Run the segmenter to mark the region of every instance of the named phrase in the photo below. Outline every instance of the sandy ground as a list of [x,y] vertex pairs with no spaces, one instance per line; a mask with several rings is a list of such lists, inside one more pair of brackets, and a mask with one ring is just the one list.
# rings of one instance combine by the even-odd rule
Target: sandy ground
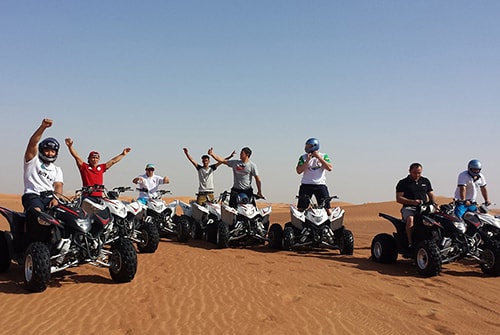
[[[3,334],[271,334],[494,334],[500,330],[499,293],[500,278],[486,277],[475,262],[465,261],[444,265],[441,275],[431,278],[420,278],[410,260],[398,259],[397,264],[383,265],[370,261],[370,242],[378,232],[392,232],[392,225],[378,216],[379,211],[398,216],[400,207],[394,202],[357,205],[342,204],[346,212],[344,223],[354,234],[355,248],[353,256],[340,255],[338,251],[318,250],[305,252],[273,251],[266,246],[241,248],[219,249],[205,241],[193,240],[183,244],[164,238],[155,254],[138,254],[138,271],[132,283],[118,284],[112,281],[107,269],[84,265],[53,275],[47,290],[41,293],[28,293],[23,287],[23,268],[13,265],[8,272],[0,274],[1,321]],[[286,223],[289,219],[288,204],[274,204],[270,222]],[[0,206],[21,210],[20,196],[0,195]],[[1,217],[0,229],[7,229],[7,222]]]

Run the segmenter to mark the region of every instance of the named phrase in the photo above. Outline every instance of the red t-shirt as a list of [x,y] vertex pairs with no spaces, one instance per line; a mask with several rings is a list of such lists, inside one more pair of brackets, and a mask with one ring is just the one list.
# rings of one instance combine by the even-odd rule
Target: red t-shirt
[[[103,175],[106,170],[106,164],[100,164],[92,168],[88,163],[83,162],[83,163],[80,167],[80,172],[83,186],[87,186],[102,185],[103,183]],[[102,191],[94,192],[90,196],[102,196]]]

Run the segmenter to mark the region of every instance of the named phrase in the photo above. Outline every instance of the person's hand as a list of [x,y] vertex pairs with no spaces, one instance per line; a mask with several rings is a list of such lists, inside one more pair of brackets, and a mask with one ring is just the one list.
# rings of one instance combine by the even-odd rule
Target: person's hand
[[71,147],[73,144],[73,140],[71,138],[67,138],[66,137],[65,142],[68,147]]
[[318,151],[314,151],[311,153],[311,157],[319,158],[320,156]]
[[230,155],[230,157],[231,157],[235,156],[236,152],[234,149],[233,151]]
[[52,198],[48,206],[50,208],[51,208],[57,205],[58,204],[58,200],[54,197],[55,198]]
[[132,149],[128,147],[126,148],[122,151],[122,153],[123,155],[127,155],[131,150]]
[[485,201],[484,204],[486,207],[491,206],[492,203],[488,201]]
[[213,152],[213,147],[211,147],[208,151],[208,155],[212,156]]
[[261,199],[265,199],[265,198],[260,191],[259,193],[258,191],[257,196],[260,200]]
[[183,152],[186,154],[188,154],[188,148],[183,148]]
[[51,127],[53,123],[53,120],[51,119],[46,118],[44,119],[43,119],[42,123],[42,127],[47,128]]

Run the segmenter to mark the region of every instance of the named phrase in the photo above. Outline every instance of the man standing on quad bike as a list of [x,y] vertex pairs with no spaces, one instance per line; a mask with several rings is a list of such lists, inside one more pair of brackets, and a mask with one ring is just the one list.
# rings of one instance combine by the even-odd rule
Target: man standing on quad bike
[[62,194],[63,190],[63,173],[61,168],[53,164],[57,158],[60,146],[58,141],[55,138],[49,137],[39,142],[45,130],[53,125],[53,120],[45,118],[37,129],[30,138],[24,156],[24,192],[22,198],[22,203],[26,214],[27,224],[26,230],[39,225],[36,222],[37,214],[33,211],[43,211],[48,207],[52,207],[58,204],[57,198],[53,197],[52,192]]
[[[217,168],[223,162],[219,162],[210,165],[210,158],[208,155],[204,155],[201,157],[203,165],[198,164],[192,157],[189,153],[187,148],[182,148],[187,158],[193,165],[196,169],[198,173],[199,185],[196,202],[200,205],[203,205],[207,200],[212,202],[215,200],[214,195],[214,189],[213,174]],[[231,158],[236,154],[234,150],[229,156],[224,159],[227,160]]]
[[454,197],[456,202],[455,213],[460,219],[468,211],[473,212],[477,212],[477,205],[476,201],[479,190],[483,197],[486,206],[492,205],[491,204],[488,199],[488,194],[486,186],[486,180],[484,176],[481,172],[482,166],[480,160],[474,159],[468,162],[468,169],[462,172],[458,176],[457,186]]
[[[88,156],[88,163],[85,163],[79,155],[73,145],[73,140],[70,138],[66,138],[65,142],[72,156],[75,160],[81,176],[82,182],[82,186],[87,187],[87,186],[102,185],[103,183],[103,174],[112,166],[117,163],[131,151],[131,148],[127,148],[123,149],[122,153],[112,158],[104,164],[99,164],[100,154],[96,151],[91,151]],[[102,197],[102,190],[97,190],[89,194],[84,194],[84,196],[89,196]]]
[[264,198],[261,189],[261,181],[256,164],[249,160],[253,151],[248,147],[241,148],[240,159],[236,160],[229,160],[217,155],[213,152],[213,148],[209,148],[208,154],[218,162],[226,165],[232,168],[233,172],[233,188],[232,186],[229,202],[229,206],[235,208],[237,207],[238,199],[238,195],[242,193],[247,195],[249,199],[254,199],[254,206],[255,204],[255,200],[253,196],[252,179],[254,176],[257,187],[257,198]]
[[[297,174],[303,174],[299,190],[297,208],[299,211],[303,211],[309,206],[309,199],[314,195],[318,204],[322,203],[324,198],[325,199],[329,197],[329,193],[326,181],[325,171],[332,171],[333,167],[327,154],[321,153],[319,151],[320,146],[319,141],[315,138],[309,138],[305,143],[305,151],[306,153],[300,156],[296,169]],[[325,203],[325,209],[330,217],[332,211],[330,206],[330,202]]]
[[166,176],[163,177],[155,174],[155,167],[153,163],[148,163],[145,168],[146,173],[138,176],[132,180],[133,183],[139,185],[139,196],[137,200],[143,204],[147,204],[150,193],[154,193],[158,190],[158,186],[162,184],[168,184],[170,181],[168,177]]
[[409,174],[406,178],[399,180],[396,186],[396,201],[404,206],[401,209],[402,217],[406,224],[406,231],[408,242],[408,247],[412,248],[412,237],[414,222],[414,217],[416,213],[416,207],[424,202],[429,201],[435,204],[435,198],[430,180],[428,178],[421,176],[422,172],[422,165],[419,163],[412,163],[409,168]]

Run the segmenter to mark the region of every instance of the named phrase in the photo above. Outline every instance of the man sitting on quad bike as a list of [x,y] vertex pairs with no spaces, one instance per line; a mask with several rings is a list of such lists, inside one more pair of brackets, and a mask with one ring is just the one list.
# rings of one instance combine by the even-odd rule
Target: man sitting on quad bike
[[140,191],[139,196],[137,200],[146,206],[149,194],[154,194],[158,190],[158,186],[162,184],[168,184],[170,181],[167,176],[164,177],[154,174],[155,168],[154,164],[148,163],[145,168],[146,173],[136,177],[131,181],[135,184],[138,184],[138,188]]
[[[29,140],[24,157],[24,192],[22,198],[22,202],[27,219],[26,228],[22,227],[15,227],[19,230],[12,233],[17,234],[24,235],[25,228],[29,236],[30,234],[37,235],[39,231],[32,231],[39,227],[36,221],[38,216],[35,211],[44,211],[46,208],[55,206],[59,201],[52,195],[54,191],[62,195],[63,189],[63,173],[61,168],[53,164],[57,158],[60,146],[58,141],[54,138],[50,137],[45,139],[39,143],[44,132],[48,128],[52,126],[53,122],[51,119],[43,119],[42,123],[32,135]],[[28,241],[23,237],[15,240],[19,241],[25,241],[20,244],[26,244],[16,246],[16,252],[22,252]]]
[[409,173],[407,177],[400,180],[399,181],[396,186],[396,201],[402,205],[401,212],[403,220],[406,224],[406,233],[408,241],[408,249],[412,249],[412,238],[414,223],[414,219],[416,212],[418,206],[428,201],[435,204],[435,198],[430,180],[427,178],[422,176],[422,165],[419,163],[412,163],[409,168]]

